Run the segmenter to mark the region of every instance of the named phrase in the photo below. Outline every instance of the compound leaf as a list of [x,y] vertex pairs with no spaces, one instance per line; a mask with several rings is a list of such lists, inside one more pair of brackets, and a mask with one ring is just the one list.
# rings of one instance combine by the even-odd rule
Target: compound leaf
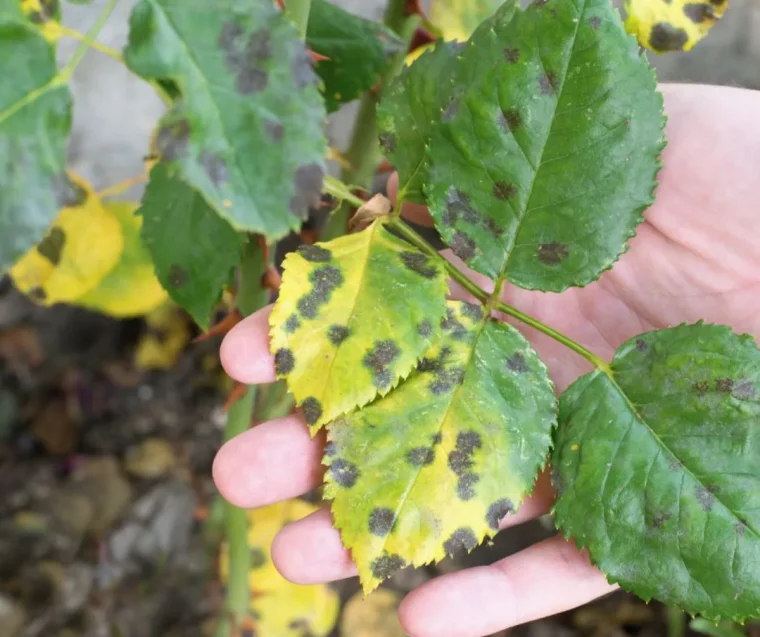
[[41,240],[59,209],[75,203],[79,191],[71,183],[65,171],[65,159],[67,140],[71,125],[71,99],[68,87],[56,80],[57,71],[54,48],[37,28],[23,14],[18,0],[0,0],[0,59],[8,62],[3,65],[3,80],[0,86],[0,230],[0,270],[10,267],[19,257]]
[[210,208],[201,195],[178,178],[170,176],[169,169],[162,162],[153,168],[139,213],[143,218],[142,239],[153,259],[158,278],[173,300],[187,310],[203,329],[207,329],[211,311],[218,301],[224,285],[229,282],[233,271],[240,261],[245,236],[236,231]]
[[440,119],[453,89],[454,80],[451,68],[456,58],[458,47],[455,43],[438,42],[434,49],[426,52],[405,69],[393,83],[378,107],[378,122],[380,143],[384,153],[398,171],[400,193],[405,201],[424,203],[423,185],[427,182],[428,161],[425,152],[433,128]]
[[511,326],[486,318],[480,306],[449,301],[442,337],[432,346],[409,379],[387,396],[330,424],[324,464],[329,465],[325,495],[332,500],[334,521],[355,561],[366,593],[402,566],[435,562],[461,549],[470,550],[497,531],[500,518],[517,507],[531,489],[537,473],[547,458],[556,417],[556,399],[546,369],[523,336]]
[[166,300],[167,294],[156,277],[152,257],[143,244],[140,235],[143,219],[135,214],[139,204],[135,202],[110,202],[103,204],[104,211],[119,223],[123,240],[123,249],[116,265],[97,285],[93,290],[75,300],[75,304],[116,317],[130,317],[144,315],[154,310]]
[[71,182],[75,187],[77,201],[72,200],[73,205],[63,208],[50,226],[47,233],[40,243],[31,249],[10,269],[9,273],[18,289],[39,303],[47,305],[64,302],[74,302],[94,289],[114,269],[122,254],[124,242],[120,222],[105,210],[101,201],[84,180],[71,176]]
[[325,423],[350,410],[366,404],[378,394],[384,395],[410,372],[438,332],[438,323],[445,311],[446,280],[441,265],[390,233],[383,220],[378,220],[363,232],[338,238],[326,244],[305,245],[286,257],[279,299],[271,315],[271,350],[274,354],[277,376],[285,379],[314,434]]
[[315,70],[324,83],[323,91],[328,112],[336,111],[340,105],[354,100],[375,85],[395,54],[403,48],[403,43],[394,31],[376,22],[358,17],[325,0],[312,0],[306,42],[313,51],[329,58],[318,63]]
[[433,0],[429,14],[429,19],[440,31],[445,38],[460,41],[466,41],[480,24],[491,16],[504,0]]
[[698,613],[714,620],[725,618],[742,620],[760,611],[760,453],[760,352],[750,336],[738,336],[725,326],[695,324],[647,333],[624,344],[613,359],[611,377],[596,371],[577,380],[561,397],[560,422],[552,461],[554,480],[559,496],[554,512],[559,526],[582,547],[588,547],[593,560],[610,579],[645,599],[655,598],[693,614]]
[[473,268],[493,278],[504,275],[522,288],[555,291],[590,283],[617,260],[642,218],[641,212],[651,204],[663,141],[662,97],[656,90],[655,76],[633,39],[625,33],[618,13],[608,0],[540,0],[522,12],[511,0],[477,31],[459,56],[456,93],[434,130],[428,150],[430,181],[425,193],[436,225],[454,252]]
[[723,15],[728,6],[728,0],[626,0],[625,5],[627,15],[625,26],[628,31],[636,36],[641,45],[657,53],[672,51],[687,51],[693,48],[709,31]]
[[319,202],[327,149],[324,134],[325,111],[310,57],[290,20],[266,0],[221,0],[211,3],[199,0],[140,0],[133,10],[125,58],[130,69],[147,79],[174,82],[182,94],[170,111],[162,118],[156,138],[157,150],[170,169],[201,194],[211,207],[237,228],[260,233],[273,240],[302,225],[310,206]]

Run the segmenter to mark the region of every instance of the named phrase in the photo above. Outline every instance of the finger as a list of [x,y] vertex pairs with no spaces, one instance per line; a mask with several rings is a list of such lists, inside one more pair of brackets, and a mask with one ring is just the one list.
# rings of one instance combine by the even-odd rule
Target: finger
[[[430,227],[433,226],[433,222],[426,206],[420,204],[410,203],[402,203],[402,216],[409,221],[418,225]],[[389,179],[387,187],[388,197],[395,205],[398,189],[398,175],[395,171]]]
[[229,376],[242,383],[251,384],[269,383],[275,381],[274,361],[269,349],[269,319],[272,309],[271,305],[256,312],[239,323],[227,334],[222,343],[220,353],[222,365]]
[[399,608],[399,616],[406,633],[412,637],[478,637],[573,608],[613,591],[616,587],[609,584],[602,573],[593,567],[586,556],[558,535],[488,566],[472,568],[442,576],[426,583],[408,595]]
[[218,489],[229,502],[237,506],[246,508],[262,506],[303,494],[321,483],[323,472],[321,461],[324,440],[322,436],[311,438],[302,418],[294,414],[264,423],[230,440],[217,453],[213,466],[213,477]]
[[[348,551],[342,545],[339,533],[334,527],[330,512],[327,508],[289,525],[280,531],[273,544],[273,561],[282,575],[289,580],[298,584],[311,584],[333,581],[353,576],[357,571]],[[542,477],[537,484],[534,494],[526,500],[516,513],[506,515],[499,524],[502,529],[519,524],[542,515],[548,511],[554,497],[547,477]]]

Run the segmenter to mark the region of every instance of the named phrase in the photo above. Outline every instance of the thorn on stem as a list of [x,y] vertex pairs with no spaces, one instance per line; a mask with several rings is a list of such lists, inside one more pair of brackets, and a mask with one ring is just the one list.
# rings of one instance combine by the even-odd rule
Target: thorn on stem
[[219,336],[227,334],[233,327],[243,319],[242,315],[238,309],[234,308],[220,321],[213,326],[207,331],[196,337],[192,342],[195,343],[203,342]]
[[411,53],[436,41],[435,36],[428,30],[418,25],[410,42],[409,53]]
[[231,407],[238,401],[243,398],[247,391],[247,385],[240,383],[235,383],[233,388],[228,395],[223,407],[223,412],[228,413]]

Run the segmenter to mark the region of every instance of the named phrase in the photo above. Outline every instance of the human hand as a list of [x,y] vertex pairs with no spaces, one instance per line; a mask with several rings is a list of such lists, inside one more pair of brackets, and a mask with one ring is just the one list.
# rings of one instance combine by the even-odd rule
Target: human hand
[[[553,295],[507,287],[504,300],[574,339],[607,360],[621,343],[639,333],[697,319],[732,325],[735,331],[760,335],[760,119],[760,93],[735,89],[687,85],[662,87],[668,117],[668,142],[655,205],[645,213],[646,220],[616,267],[589,286]],[[476,637],[575,607],[613,589],[582,553],[557,536],[491,565],[448,574],[424,584],[406,597],[399,611],[406,632],[415,637]],[[312,440],[300,415],[293,415],[260,425],[224,445],[214,464],[214,477],[222,494],[235,505],[252,508],[302,494],[322,482],[322,435]],[[341,579],[357,573],[331,522],[329,510],[323,510],[282,530],[272,546],[273,560],[286,578],[305,584]],[[229,375],[242,382],[256,384],[274,381],[274,364],[268,348],[268,307],[233,328],[222,345],[222,362]],[[589,368],[586,362],[549,338],[530,329],[523,330],[547,365],[560,392]],[[501,529],[547,513],[554,497],[546,476],[541,477],[530,499],[501,522]],[[406,205],[405,215],[424,222],[424,208]],[[486,288],[486,280],[468,273]]]

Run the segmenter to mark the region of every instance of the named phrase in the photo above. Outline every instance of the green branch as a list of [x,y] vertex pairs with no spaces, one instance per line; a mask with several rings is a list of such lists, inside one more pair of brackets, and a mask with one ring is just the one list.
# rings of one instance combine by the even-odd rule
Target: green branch
[[68,82],[76,68],[100,32],[116,6],[118,0],[109,0],[103,10],[99,15],[96,21],[86,33],[68,63],[61,69],[57,76],[60,84]]
[[305,41],[311,5],[311,0],[287,0],[286,5],[286,11],[297,28],[300,39]]

